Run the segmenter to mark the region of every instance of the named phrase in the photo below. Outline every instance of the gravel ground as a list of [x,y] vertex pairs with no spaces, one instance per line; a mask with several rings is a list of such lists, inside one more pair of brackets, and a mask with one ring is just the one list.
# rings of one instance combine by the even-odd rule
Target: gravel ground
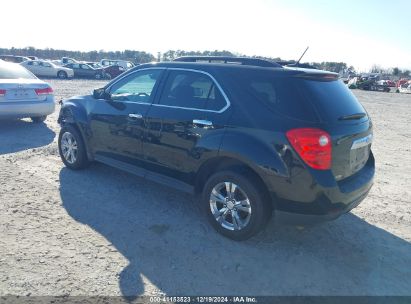
[[[94,164],[85,171],[74,172],[64,168],[58,156],[56,140],[59,128],[56,122],[59,106],[54,114],[49,116],[45,124],[34,125],[28,120],[0,123],[0,295],[211,295],[411,295],[411,160],[411,95],[388,93],[354,91],[373,118],[375,129],[374,151],[377,163],[375,184],[366,200],[352,212],[334,221],[311,227],[280,226],[272,222],[263,233],[245,242],[234,242],[220,236],[213,231],[191,197],[162,186],[99,164]],[[50,80],[58,99],[89,93],[94,88],[101,87],[105,82],[72,80],[68,81]]]

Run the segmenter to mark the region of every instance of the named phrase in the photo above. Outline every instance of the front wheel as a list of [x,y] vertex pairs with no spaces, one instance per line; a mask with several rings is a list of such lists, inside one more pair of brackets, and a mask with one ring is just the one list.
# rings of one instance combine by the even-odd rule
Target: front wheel
[[234,171],[226,171],[217,173],[210,177],[203,190],[202,197],[202,204],[204,209],[211,224],[217,232],[231,239],[239,241],[245,240],[255,235],[263,229],[266,225],[271,216],[271,207],[263,190],[262,186],[248,180],[245,175]]
[[58,142],[59,153],[61,158],[63,162],[68,168],[76,170],[85,168],[89,163],[86,152],[86,148],[82,138],[78,130],[72,126],[68,125],[62,128],[59,135]]

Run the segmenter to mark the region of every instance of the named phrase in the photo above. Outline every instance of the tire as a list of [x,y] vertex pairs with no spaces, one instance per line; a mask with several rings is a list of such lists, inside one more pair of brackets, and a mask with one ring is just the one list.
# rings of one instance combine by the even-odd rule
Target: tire
[[109,80],[113,79],[112,78],[111,74],[107,73],[105,73],[104,78]]
[[41,123],[45,121],[47,117],[47,115],[43,115],[45,116],[33,117],[31,117],[31,120],[35,123]]
[[[229,170],[217,173],[211,176],[206,183],[201,196],[201,202],[208,219],[215,230],[224,236],[233,240],[240,241],[247,240],[261,231],[266,225],[271,216],[272,209],[266,196],[262,186],[255,183],[246,178],[244,173]],[[230,197],[229,192],[233,193]]]
[[60,71],[57,73],[57,77],[61,79],[66,79],[68,76],[66,72],[64,71]]
[[70,125],[67,125],[62,127],[59,134],[58,143],[58,147],[60,156],[63,162],[68,169],[78,170],[86,168],[89,164],[86,152],[86,148],[83,140],[81,135],[78,130],[74,127]]

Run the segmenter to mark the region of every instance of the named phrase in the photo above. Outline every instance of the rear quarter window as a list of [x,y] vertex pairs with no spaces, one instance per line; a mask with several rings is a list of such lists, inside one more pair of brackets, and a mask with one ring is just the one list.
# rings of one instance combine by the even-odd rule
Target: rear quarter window
[[282,116],[286,116],[294,119],[311,122],[335,122],[342,116],[359,113],[366,113],[362,106],[348,88],[340,80],[326,81],[299,78],[294,76],[286,76],[280,75],[267,71],[247,71],[247,73],[238,73],[230,75],[240,89],[244,93],[242,102],[249,104],[254,104],[261,103]]
[[248,71],[242,74],[236,73],[229,76],[235,81],[237,86],[243,93],[242,102],[247,103],[247,106],[257,106],[261,103],[273,111],[281,115],[300,120],[318,122],[318,116],[311,103],[307,102],[303,89],[300,84],[293,79],[286,77],[278,76],[270,72],[264,72],[260,71],[256,72]]

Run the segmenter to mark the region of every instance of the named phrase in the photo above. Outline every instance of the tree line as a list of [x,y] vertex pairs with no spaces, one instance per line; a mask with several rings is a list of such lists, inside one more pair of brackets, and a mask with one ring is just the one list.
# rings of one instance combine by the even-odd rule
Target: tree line
[[[168,50],[162,54],[158,53],[157,56],[143,51],[130,50],[118,51],[112,51],[96,50],[84,52],[82,51],[73,51],[54,49],[53,48],[39,49],[33,47],[19,48],[0,48],[0,55],[36,56],[40,58],[55,59],[60,59],[64,57],[74,58],[81,61],[99,61],[104,58],[111,59],[126,60],[138,64],[146,63],[156,61],[171,61],[179,57],[186,56],[244,56],[238,53],[234,53],[226,50],[202,51]],[[304,64],[319,69],[339,73],[356,73],[354,66],[349,66],[344,62],[311,62]],[[409,77],[411,71],[407,70],[401,70],[397,67],[389,69],[381,69],[378,65],[374,65],[369,72],[389,74],[400,77]],[[264,59],[272,61],[281,62],[295,63],[294,60],[287,61],[277,57],[272,57],[252,56],[250,57]]]
[[63,57],[68,57],[73,58],[80,61],[99,61],[104,58],[111,59],[115,59],[131,61],[137,64],[145,63],[155,61],[156,59],[152,54],[142,51],[129,50],[119,51],[103,51],[105,50],[95,51],[97,50],[87,52],[62,50],[50,48],[42,49],[37,49],[33,47],[21,48],[15,48],[13,47],[9,49],[5,48],[0,48],[0,55],[5,55],[30,56],[35,56],[39,58],[56,59],[60,59]]

